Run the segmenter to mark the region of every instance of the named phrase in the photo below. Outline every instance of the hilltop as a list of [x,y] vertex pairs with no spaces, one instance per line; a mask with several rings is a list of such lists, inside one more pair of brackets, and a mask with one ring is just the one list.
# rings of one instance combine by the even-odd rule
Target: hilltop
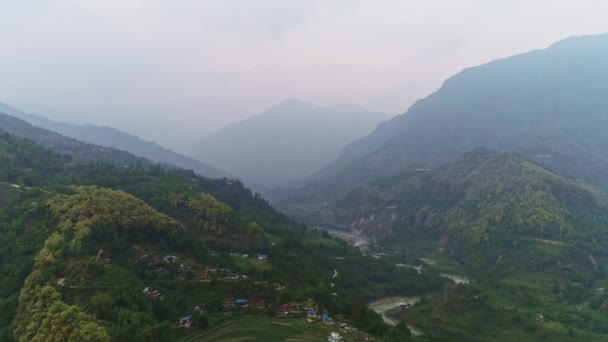
[[339,151],[350,142],[368,134],[381,122],[389,118],[387,114],[369,112],[357,107],[347,104],[324,107],[293,99],[277,105],[262,113],[242,121],[230,125],[202,139],[193,149],[193,155],[209,162],[245,180],[267,188],[271,188],[285,182],[306,177],[320,169],[338,155]]

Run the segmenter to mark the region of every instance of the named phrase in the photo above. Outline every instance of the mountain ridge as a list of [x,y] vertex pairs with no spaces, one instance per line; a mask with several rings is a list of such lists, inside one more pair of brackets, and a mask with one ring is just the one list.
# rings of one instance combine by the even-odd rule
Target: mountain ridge
[[[603,61],[608,58],[608,34],[591,36],[572,37],[556,43],[547,48],[496,60],[475,67],[467,68],[444,81],[440,89],[412,105],[405,114],[399,115],[380,125],[375,131],[345,147],[336,159],[293,191],[321,192],[322,196],[333,199],[337,197],[322,191],[329,183],[342,188],[342,194],[355,186],[417,168],[434,168],[453,160],[463,153],[481,147],[502,151],[520,151],[536,139],[545,136],[565,136],[592,153],[608,156],[608,139],[604,133],[608,126],[608,116],[605,111],[608,106],[608,100],[605,95],[605,85],[608,80],[608,68]],[[281,202],[281,194],[274,200]]]
[[342,147],[350,141],[368,133],[380,122],[389,117],[385,114],[368,112],[351,105],[342,104],[326,107],[319,106],[295,99],[289,99],[257,115],[229,125],[202,139],[193,149],[192,155],[208,161],[237,176],[270,188],[285,182],[304,177],[314,172],[335,156]]
[[[581,254],[585,249],[589,252],[605,255],[608,251],[591,241],[606,241],[608,234],[602,227],[608,223],[608,208],[605,193],[553,173],[512,153],[491,151],[479,148],[436,170],[419,172],[380,181],[374,185],[367,185],[351,192],[336,205],[336,216],[350,228],[390,244],[416,237],[433,241],[438,249],[465,263],[478,263],[475,269],[479,272],[502,253],[507,261],[506,256],[524,252],[520,248],[509,250],[509,239],[537,241],[552,240],[557,244],[570,245]],[[478,257],[481,249],[485,258]]]
[[156,143],[143,140],[136,136],[108,126],[88,125],[79,125],[51,120],[43,116],[27,113],[11,106],[0,102],[0,113],[4,112],[28,122],[35,126],[41,127],[81,141],[97,145],[115,148],[126,151],[138,156],[157,162],[174,165],[186,169],[191,169],[204,176],[213,178],[230,177],[227,173],[201,161],[180,154],[162,146]]

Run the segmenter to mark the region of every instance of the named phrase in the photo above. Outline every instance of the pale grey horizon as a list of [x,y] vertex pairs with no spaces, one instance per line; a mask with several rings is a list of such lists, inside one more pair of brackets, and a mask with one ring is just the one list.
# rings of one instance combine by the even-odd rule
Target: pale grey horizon
[[297,98],[321,105],[349,103],[374,111],[398,114],[405,112],[413,102],[437,89],[446,78],[465,68],[530,50],[545,47],[568,36],[608,32],[605,15],[608,11],[608,2],[595,0],[567,1],[532,0],[496,1],[472,0],[429,2],[394,0],[291,0],[185,0],[179,1],[157,0],[22,0],[18,1],[0,0],[0,38],[3,48],[0,58],[0,101],[62,121],[109,125],[181,151],[203,136],[227,124],[255,115],[288,98]]

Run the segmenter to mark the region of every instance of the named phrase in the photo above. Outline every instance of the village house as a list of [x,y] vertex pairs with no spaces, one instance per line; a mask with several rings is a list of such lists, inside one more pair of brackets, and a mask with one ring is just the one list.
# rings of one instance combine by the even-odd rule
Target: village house
[[266,300],[262,299],[258,299],[251,301],[250,306],[251,307],[258,310],[264,310],[268,307],[267,306]]
[[164,300],[164,295],[161,294],[160,291],[156,290],[150,291],[150,289],[147,293],[149,297],[155,300]]
[[228,281],[232,281],[247,280],[249,276],[236,274],[224,278],[224,280]]
[[311,323],[317,321],[319,318],[318,312],[316,310],[312,310],[312,309],[307,311],[307,317],[306,319],[308,323]]
[[337,332],[331,332],[329,336],[328,337],[327,341],[330,342],[341,342],[343,341],[343,337]]
[[182,317],[179,321],[179,327],[188,328],[189,328],[193,325],[192,324],[191,316],[184,316],[186,317]]
[[273,285],[273,286],[276,292],[277,291],[282,291],[286,289],[286,287],[280,284],[276,283],[274,284]]
[[266,260],[268,259],[268,255],[266,254],[258,254],[258,260]]
[[175,256],[171,255],[167,255],[164,257],[164,261],[168,263],[174,263],[179,259]]
[[225,298],[222,303],[223,307],[227,308],[231,308],[235,307],[235,301],[237,301],[233,298]]
[[275,312],[275,316],[280,317],[287,317],[289,314],[289,312],[287,308],[285,307],[278,307]]
[[235,301],[235,305],[238,307],[243,308],[247,308],[248,306],[248,300],[244,299],[236,299]]
[[324,314],[322,315],[323,321],[326,325],[331,325],[335,324],[335,323],[331,317],[327,314]]
[[367,334],[362,334],[357,336],[356,335],[355,342],[372,342],[375,340]]
[[543,314],[538,314],[536,320],[538,322],[542,324],[543,322],[544,324],[545,319]]
[[351,328],[347,323],[340,323],[340,326],[339,331],[346,334],[351,333],[353,330],[352,326]]
[[179,269],[178,267],[178,272],[183,273],[191,270],[191,267],[188,266],[184,264],[180,264]]
[[301,309],[300,305],[296,304],[291,304],[289,307],[289,312],[292,314],[298,314],[302,312]]

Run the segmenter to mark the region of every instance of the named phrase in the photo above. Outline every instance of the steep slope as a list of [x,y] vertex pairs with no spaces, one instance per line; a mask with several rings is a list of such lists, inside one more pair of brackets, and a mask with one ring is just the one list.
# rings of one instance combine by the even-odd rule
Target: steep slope
[[388,118],[387,114],[371,113],[349,105],[338,105],[330,107],[322,107],[296,100],[288,100],[252,118],[230,125],[203,139],[193,148],[193,154],[197,157],[218,166],[243,179],[255,182],[268,187],[272,187],[287,181],[306,177],[321,168],[338,155],[339,151],[348,143],[371,132],[378,123]]
[[41,146],[48,148],[60,154],[68,155],[78,160],[88,162],[98,162],[109,163],[117,165],[134,165],[139,164],[147,166],[153,165],[153,163],[145,159],[123,151],[111,148],[85,143],[39,127],[35,127],[25,121],[6,114],[0,113],[0,132],[5,132],[32,140]]
[[[119,253],[125,241],[119,241],[121,235],[129,243],[143,243],[161,238],[170,239],[183,229],[179,224],[168,217],[157,212],[132,196],[123,193],[92,188],[79,188],[74,195],[67,197],[59,197],[49,201],[50,211],[59,221],[57,230],[49,236],[35,258],[31,274],[26,279],[19,298],[19,306],[15,320],[14,333],[18,341],[58,341],[63,340],[100,341],[110,341],[110,335],[105,328],[75,305],[69,305],[64,302],[60,293],[53,285],[57,282],[57,273],[63,275],[61,284],[67,280],[77,282],[82,275],[82,268],[86,268],[86,264],[77,258],[87,255],[94,255],[96,249],[114,256]],[[98,245],[103,236],[113,236],[114,240],[106,241],[106,244]],[[74,288],[85,286],[90,290],[93,284],[80,281]],[[105,291],[97,289],[97,296],[103,295]]]
[[191,169],[203,176],[214,178],[227,177],[226,173],[212,166],[197,160],[180,154],[152,142],[145,141],[137,137],[119,130],[110,127],[91,125],[77,125],[54,121],[38,115],[27,113],[0,102],[0,113],[5,113],[18,118],[22,119],[35,126],[46,129],[77,140],[95,145],[109,147],[129,152],[137,156],[145,158],[155,162],[173,165],[186,169]]
[[[260,197],[235,180],[203,178],[189,171],[95,163],[80,163],[42,148],[27,140],[4,133],[0,133],[0,183],[0,202],[0,340],[39,341],[105,341],[109,340],[150,341],[174,341],[192,332],[178,325],[179,318],[192,315],[194,326],[205,331],[208,320],[218,325],[252,317],[265,322],[274,319],[266,316],[267,310],[312,298],[313,303],[333,314],[342,314],[353,324],[382,336],[389,331],[379,317],[365,308],[365,299],[410,289],[439,289],[445,282],[431,271],[420,274],[362,255],[359,250],[318,231],[310,231],[276,212]],[[234,298],[260,299],[263,304],[248,308],[234,308]],[[258,253],[268,254],[266,261],[251,256]],[[283,329],[270,323],[271,329]],[[340,278],[331,277],[337,271]]]
[[594,185],[606,191],[608,188],[608,156],[595,148],[584,146],[568,136],[563,135],[559,136],[550,136],[538,138],[533,140],[527,145],[518,151],[524,157],[548,169],[572,178],[577,178],[581,180]]
[[[391,312],[392,318],[405,320],[424,331],[431,331],[433,341],[518,341],[531,340],[571,341],[578,340],[603,341],[608,330],[603,327],[608,321],[608,300],[606,263],[608,259],[608,208],[605,194],[586,184],[557,175],[515,154],[478,149],[467,153],[455,161],[431,171],[408,172],[391,178],[386,178],[351,192],[334,209],[337,220],[349,228],[373,237],[386,253],[417,257],[418,261],[407,261],[404,266],[437,262],[447,268],[446,272],[464,273],[473,279],[470,285],[450,288],[429,297],[422,303],[406,310],[396,309]],[[532,154],[555,163],[568,163],[569,154],[577,150],[564,138],[545,138],[535,142],[525,149]],[[574,164],[568,167],[574,169],[586,165]],[[547,150],[545,146],[553,146],[556,150]],[[592,154],[588,160],[598,161]]]
[[[552,263],[542,249],[533,246],[541,246],[545,243],[564,247],[558,255],[564,258],[570,253],[584,256],[589,253],[608,257],[608,232],[605,228],[608,224],[608,211],[601,194],[552,173],[513,154],[476,150],[438,170],[388,179],[352,192],[338,205],[337,214],[342,222],[348,223],[351,228],[388,243],[418,239],[432,241],[438,249],[482,272],[491,269],[500,256],[501,263],[516,267],[535,267],[534,263]],[[525,260],[532,255],[542,257]]]
[[538,50],[467,69],[447,80],[438,91],[414,104],[405,114],[396,117],[380,126],[376,131],[346,147],[338,158],[316,176],[308,188],[322,191],[325,184],[339,184],[346,188],[380,178],[419,168],[434,168],[452,160],[464,152],[480,147],[496,150],[519,150],[538,138],[550,136],[564,136],[573,141],[588,154],[593,153],[605,158],[608,154],[608,137],[605,133],[608,126],[608,102],[605,85],[608,81],[608,65],[604,62],[608,57],[608,35],[571,37],[543,50]]

